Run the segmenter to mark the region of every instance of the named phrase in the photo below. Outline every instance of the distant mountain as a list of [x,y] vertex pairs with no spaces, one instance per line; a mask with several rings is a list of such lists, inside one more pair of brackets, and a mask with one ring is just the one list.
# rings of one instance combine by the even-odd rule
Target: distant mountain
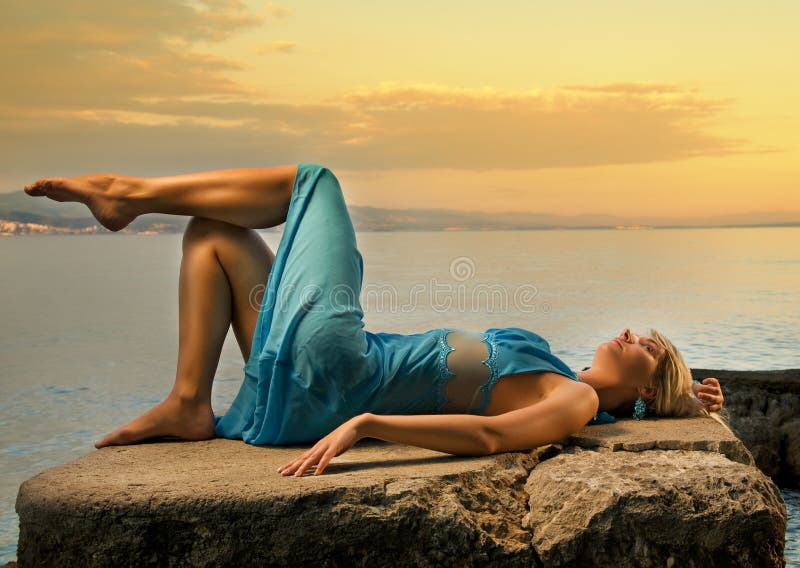
[[[629,217],[585,214],[570,216],[514,211],[498,213],[444,209],[393,209],[348,205],[356,231],[430,230],[434,231],[560,229],[571,228],[641,228],[800,225],[800,212],[756,212],[728,215],[708,216],[699,218],[665,217]],[[32,197],[21,191],[0,193],[0,220],[38,224],[79,229],[98,224],[82,203],[58,202],[42,197]],[[128,228],[133,231],[182,232],[189,217],[163,214],[147,214],[136,219]]]
[[675,217],[628,217],[600,214],[583,214],[571,216],[525,212],[512,212],[489,213],[478,211],[464,211],[444,209],[391,209],[360,206],[348,206],[356,229],[364,230],[507,230],[597,228],[632,228],[705,227],[762,225],[800,225],[800,212],[757,212],[731,215],[709,216],[695,219]]
[[[29,196],[23,191],[6,193],[0,193],[0,220],[13,221],[20,223],[33,223],[55,227],[64,227],[72,229],[82,229],[97,225],[100,232],[110,232],[103,228],[91,214],[84,204],[72,202],[57,202],[45,197]],[[182,216],[155,214],[147,214],[136,219],[126,228],[126,232],[150,231],[154,230],[161,233],[182,232],[188,222],[188,217]]]

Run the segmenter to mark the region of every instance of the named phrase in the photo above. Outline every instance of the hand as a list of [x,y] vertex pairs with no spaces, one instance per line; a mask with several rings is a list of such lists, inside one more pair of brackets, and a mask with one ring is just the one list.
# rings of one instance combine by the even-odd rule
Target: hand
[[365,414],[354,417],[342,424],[328,435],[321,439],[310,449],[302,455],[278,468],[278,472],[285,476],[294,473],[295,476],[302,476],[307,469],[316,464],[317,466],[314,475],[320,475],[332,458],[340,455],[349,449],[358,441],[364,437],[362,433],[362,426]]
[[720,385],[716,378],[710,377],[702,380],[702,384],[693,383],[693,389],[699,400],[705,404],[708,411],[713,412],[719,411],[722,407],[724,403],[724,399]]

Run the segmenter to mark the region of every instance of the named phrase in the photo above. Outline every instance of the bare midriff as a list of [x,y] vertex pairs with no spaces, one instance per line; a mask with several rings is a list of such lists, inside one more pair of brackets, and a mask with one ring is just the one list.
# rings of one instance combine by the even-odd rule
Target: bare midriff
[[[489,349],[485,342],[481,340],[482,333],[453,330],[446,337],[447,343],[454,349],[447,354],[446,362],[448,368],[453,374],[444,385],[448,402],[441,411],[445,413],[457,413],[475,411],[482,403],[485,394],[479,387],[486,385],[490,375],[490,367],[482,362],[489,357]],[[489,403],[481,414],[487,416],[497,415],[529,406],[546,398],[558,385],[574,381],[558,373],[544,372],[527,372],[501,376],[491,390]]]

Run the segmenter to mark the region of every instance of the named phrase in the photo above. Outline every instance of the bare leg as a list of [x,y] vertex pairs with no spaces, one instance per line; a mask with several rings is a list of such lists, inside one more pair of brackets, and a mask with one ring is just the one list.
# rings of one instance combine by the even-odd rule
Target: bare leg
[[24,188],[26,193],[33,196],[45,196],[56,201],[76,201],[84,203],[103,226],[112,231],[118,231],[130,224],[138,215],[149,213],[160,213],[203,217],[222,221],[243,227],[256,229],[275,226],[285,222],[297,170],[296,164],[271,167],[227,169],[171,176],[149,178],[111,174],[97,174],[67,178],[44,178]]
[[179,352],[175,383],[171,392],[164,401],[138,418],[114,431],[95,443],[95,447],[129,444],[156,436],[173,436],[188,440],[208,439],[214,437],[214,423],[211,405],[211,389],[220,354],[229,326],[233,326],[244,360],[248,360],[262,295],[274,256],[262,239],[255,231],[219,221],[202,218],[192,218],[184,234],[179,286]]

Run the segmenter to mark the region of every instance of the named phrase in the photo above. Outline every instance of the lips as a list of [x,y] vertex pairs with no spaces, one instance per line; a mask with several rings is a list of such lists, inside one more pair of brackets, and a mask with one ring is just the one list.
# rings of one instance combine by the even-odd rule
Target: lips
[[622,342],[618,339],[620,338],[615,338],[611,340],[616,343],[617,343],[621,350],[623,348],[622,346]]

